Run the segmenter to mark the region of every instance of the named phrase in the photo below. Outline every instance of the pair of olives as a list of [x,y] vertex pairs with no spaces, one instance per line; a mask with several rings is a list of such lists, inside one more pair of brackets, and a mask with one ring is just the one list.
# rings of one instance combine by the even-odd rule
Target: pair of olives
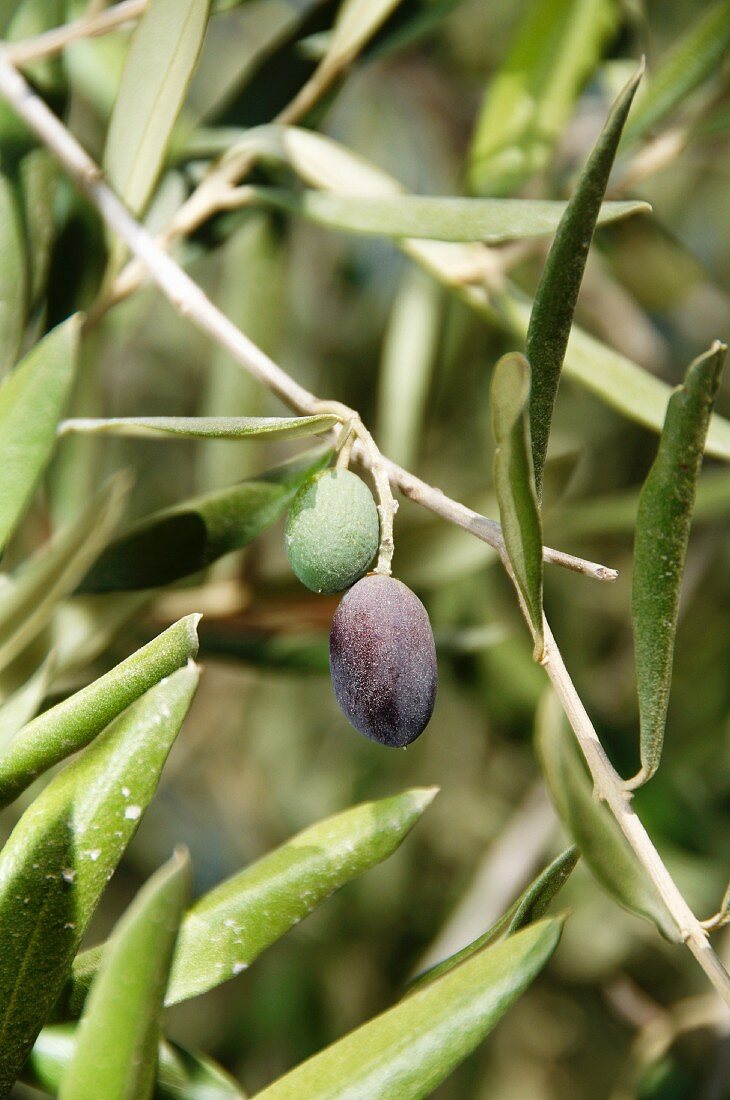
[[347,469],[328,469],[313,476],[300,488],[291,505],[286,521],[285,540],[287,554],[294,573],[312,591],[331,594],[347,589],[335,613],[330,634],[330,669],[336,700],[350,723],[367,737],[389,747],[406,747],[422,733],[431,716],[435,701],[437,682],[435,647],[429,619],[423,604],[405,584],[395,578],[375,573],[365,575],[379,548],[379,519],[373,498],[364,481]]

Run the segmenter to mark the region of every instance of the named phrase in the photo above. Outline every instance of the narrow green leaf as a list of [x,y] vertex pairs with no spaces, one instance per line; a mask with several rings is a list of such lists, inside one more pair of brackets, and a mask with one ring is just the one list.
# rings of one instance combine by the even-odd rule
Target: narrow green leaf
[[76,315],[57,327],[36,345],[0,387],[0,465],[3,489],[0,504],[0,549],[4,546],[23,512],[54,447],[56,429],[73,380],[81,319]]
[[491,82],[477,122],[469,156],[468,175],[470,190],[480,194],[509,194],[547,165],[553,149],[571,115],[576,99],[595,68],[617,24],[617,6],[609,0],[533,0],[525,14],[504,64]]
[[678,40],[661,60],[646,89],[637,100],[636,108],[625,130],[625,145],[629,144],[641,138],[660,123],[694,91],[702,82],[716,73],[730,45],[730,0],[720,0],[691,21],[687,32]]
[[684,382],[671,397],[656,457],[641,492],[636,525],[632,595],[632,614],[640,720],[641,771],[627,785],[632,788],[645,782],[656,772],[661,758],[670,688],[680,592],[697,487],[709,421],[718,391],[726,347],[716,342],[711,349],[693,362],[689,368]]
[[319,1100],[417,1100],[429,1096],[439,1083],[482,1041],[543,968],[558,944],[563,921],[552,919],[534,924],[499,944],[485,950],[322,1051],[256,1095],[261,1100],[300,1100],[307,1096]]
[[154,687],[118,718],[83,754],[54,778],[23,815],[0,854],[0,941],[5,946],[0,961],[0,1094],[5,1094],[18,1074],[71,969],[71,963],[101,895],[157,787],[160,772],[184,718],[197,683],[197,669],[188,666]]
[[175,943],[184,907],[190,893],[190,864],[186,854],[177,854],[146,883],[116,926],[109,940],[76,1034],[76,1049],[60,1085],[59,1100],[97,1100],[101,1095],[107,1100],[150,1100],[155,1086],[164,997]]
[[59,435],[65,435],[74,432],[162,438],[170,436],[182,436],[192,438],[235,439],[253,439],[265,437],[294,438],[325,432],[338,423],[338,418],[332,415],[316,415],[288,418],[266,417],[139,417],[108,419],[76,419],[63,421],[59,426]]
[[31,150],[21,161],[18,169],[23,217],[27,245],[29,302],[31,306],[38,302],[44,292],[55,234],[54,202],[60,174],[59,165],[46,149],[38,148]]
[[411,266],[405,273],[394,301],[384,339],[378,386],[377,438],[380,448],[394,461],[408,468],[417,457],[424,420],[426,402],[437,354],[442,320],[443,293],[437,282]]
[[137,26],[126,58],[119,90],[110,122],[103,162],[110,183],[134,213],[139,214],[147,205],[163,165],[167,147],[201,49],[209,14],[210,0],[152,0]]
[[8,698],[4,700],[0,708],[0,751],[2,751],[19,730],[36,715],[47,692],[50,681],[55,671],[56,663],[55,654],[52,650],[46,659],[31,677]]
[[[358,234],[458,242],[479,241],[492,244],[555,233],[567,204],[558,201],[499,198],[493,199],[424,196],[407,194],[388,196],[355,196],[309,190],[299,192],[258,186],[252,193],[263,203],[326,226]],[[601,207],[598,224],[607,224],[636,213],[651,211],[649,204],[639,201],[605,202]]]
[[165,585],[201,570],[228,552],[246,545],[256,538],[282,515],[303,481],[327,465],[331,457],[329,451],[315,456],[305,456],[257,478],[171,507],[146,518],[109,546],[101,555],[83,582],[83,589],[88,592],[98,592],[150,588]]
[[91,684],[46,711],[23,728],[12,740],[0,757],[0,806],[6,806],[41,773],[87,745],[116,717],[155,684],[181,667],[197,654],[197,626],[200,616],[194,614],[185,617]]
[[523,892],[507,912],[496,921],[485,933],[457,952],[417,976],[409,987],[408,993],[429,984],[473,955],[500,939],[511,935],[541,918],[554,898],[569,878],[579,859],[578,849],[572,846],[559,855]]
[[496,444],[494,460],[494,482],[498,501],[504,541],[517,585],[527,607],[535,636],[535,655],[538,660],[543,650],[543,620],[542,603],[543,569],[541,524],[537,502],[526,411],[530,390],[530,367],[523,356],[513,353],[501,357],[494,369],[491,392],[493,427]]
[[3,374],[15,364],[21,344],[27,311],[27,254],[18,202],[12,183],[5,175],[0,174],[0,374]]
[[121,515],[128,484],[126,477],[118,476],[102,489],[90,502],[75,522],[69,524],[27,562],[13,579],[13,583],[8,592],[0,593],[0,668],[5,668],[39,632],[48,622],[61,598],[74,589],[109,538]]
[[533,371],[529,406],[534,466],[538,498],[541,494],[543,473],[555,400],[588,251],[622,131],[637,87],[643,72],[643,63],[620,94],[612,108],[603,130],[582,172],[551,247],[536,294],[526,338],[526,355]]
[[[217,1065],[205,1056],[168,1042],[159,1045],[155,1099],[160,1100],[245,1100],[245,1095],[233,1080]],[[76,1043],[76,1025],[56,1025],[42,1029],[23,1072],[23,1081],[57,1096],[67,1067],[73,1059]]]
[[[241,973],[263,952],[348,881],[391,855],[417,822],[437,792],[433,789],[414,789],[388,799],[363,804],[322,821],[298,834],[283,846],[227,880],[196,901],[183,918],[165,1003],[172,1004],[196,996]],[[77,1017],[104,952],[104,946],[84,952],[75,962],[72,979],[56,1009],[57,1018]]]
[[620,905],[654,923],[665,938],[673,942],[680,942],[680,937],[673,919],[642,868],[609,809],[594,797],[590,779],[578,755],[572,738],[566,727],[563,711],[556,697],[551,691],[546,696],[538,714],[536,733],[538,753],[549,790],[562,821],[596,879]]
[[570,876],[578,861],[580,854],[576,847],[571,847],[562,852],[523,893],[518,900],[515,910],[508,923],[507,934],[511,935],[542,917],[548,906]]

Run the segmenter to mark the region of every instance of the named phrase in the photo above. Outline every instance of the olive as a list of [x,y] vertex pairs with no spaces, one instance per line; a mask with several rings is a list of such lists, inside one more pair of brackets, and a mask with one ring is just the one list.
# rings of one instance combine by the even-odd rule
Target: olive
[[285,531],[286,552],[294,573],[312,591],[330,594],[347,588],[365,574],[377,553],[379,541],[379,520],[376,506],[369,489],[360,478],[349,470],[326,469],[308,479],[294,497],[287,516]]
[[395,578],[372,573],[356,583],[343,597],[335,613],[330,634],[330,667],[334,691],[338,704],[351,724],[368,738],[390,747],[404,747],[416,739],[426,727],[433,711],[437,687],[437,675],[435,645],[428,615],[422,603],[407,586]]

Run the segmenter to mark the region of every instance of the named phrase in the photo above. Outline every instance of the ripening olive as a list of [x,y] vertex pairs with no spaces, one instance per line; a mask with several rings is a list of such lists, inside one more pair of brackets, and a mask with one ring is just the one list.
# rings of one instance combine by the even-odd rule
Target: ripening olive
[[286,552],[294,573],[307,587],[316,592],[331,594],[347,588],[364,575],[375,557],[379,542],[379,523],[376,505],[367,486],[358,476],[347,470],[327,469],[308,479],[294,497],[287,516],[285,531]]
[[389,747],[404,747],[416,739],[427,725],[434,707],[437,685],[435,644],[428,616],[422,603],[406,585],[391,577],[371,574],[359,581],[343,596],[334,617],[330,634],[330,667],[335,696],[342,711],[355,728],[369,738]]

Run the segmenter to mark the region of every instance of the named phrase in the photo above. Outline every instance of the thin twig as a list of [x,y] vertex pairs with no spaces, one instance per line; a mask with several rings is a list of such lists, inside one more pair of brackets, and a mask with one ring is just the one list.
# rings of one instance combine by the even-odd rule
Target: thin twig
[[[177,312],[209,335],[261,382],[293,408],[308,414],[320,410],[323,403],[288,375],[229,320],[129,212],[104,180],[100,169],[73,136],[10,63],[5,52],[0,52],[0,93],[53,154],[96,207],[104,220],[123,240],[144,265]],[[606,801],[636,855],[667,906],[681,936],[723,1000],[730,1008],[730,977],[710,945],[707,934],[677,888],[631,804],[631,797],[611,764],[571,680],[546,620],[543,664],[568,717],[590,769],[598,796]],[[473,532],[499,549],[506,569],[512,575],[498,524],[487,538],[486,521],[384,459],[381,469],[413,499]],[[359,439],[358,447],[368,461],[367,440]],[[530,621],[519,590],[515,585],[525,618]]]
[[107,10],[97,13],[91,13],[76,20],[15,44],[9,44],[6,49],[6,55],[13,65],[22,67],[38,60],[58,54],[68,45],[78,40],[105,34],[139,18],[144,12],[150,0],[123,0]]
[[607,803],[622,831],[657,890],[674,920],[680,935],[727,1006],[730,1007],[730,977],[710,944],[705,930],[686,902],[670,875],[631,804],[631,796],[626,792],[624,782],[610,762],[566,668],[549,626],[545,620],[545,655],[542,662],[566,713],[590,769],[596,794]]

